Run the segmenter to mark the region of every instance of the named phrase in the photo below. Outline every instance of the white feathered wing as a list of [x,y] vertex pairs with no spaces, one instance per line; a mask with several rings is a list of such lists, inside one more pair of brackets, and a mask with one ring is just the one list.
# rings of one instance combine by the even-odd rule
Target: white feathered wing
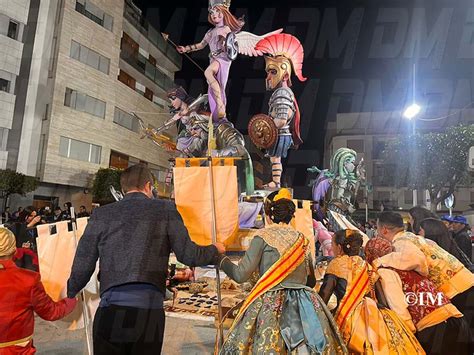
[[263,55],[262,51],[256,50],[255,47],[258,42],[266,37],[276,34],[282,33],[283,29],[278,29],[278,30],[262,35],[256,35],[252,33],[243,31],[236,33],[236,40],[238,44],[238,48],[239,54],[250,56],[261,56]]

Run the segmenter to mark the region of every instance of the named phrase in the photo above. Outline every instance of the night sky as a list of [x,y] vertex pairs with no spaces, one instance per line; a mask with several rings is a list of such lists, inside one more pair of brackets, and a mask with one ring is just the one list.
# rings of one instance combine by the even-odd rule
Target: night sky
[[[474,47],[474,4],[467,0],[445,1],[411,1],[399,0],[369,1],[299,1],[233,0],[230,11],[239,17],[245,15],[246,24],[243,29],[260,35],[279,28],[299,38],[306,50],[302,73],[309,79],[303,84],[293,77],[293,88],[299,103],[302,115],[301,128],[304,144],[296,151],[291,151],[286,163],[285,181],[295,188],[300,198],[307,198],[309,190],[304,188],[310,178],[305,171],[308,166],[322,164],[325,130],[328,121],[334,121],[338,112],[390,111],[402,109],[412,99],[411,74],[413,63],[417,63],[417,100],[429,108],[427,114],[437,115],[440,110],[460,108],[473,101],[472,95]],[[267,111],[269,94],[265,92],[264,59],[240,56],[232,65],[227,90],[228,103],[227,108],[229,118],[241,132],[246,133],[247,122],[254,114]],[[147,19],[159,30],[170,34],[171,40],[184,45],[199,42],[211,25],[207,21],[207,2],[203,0],[184,1],[180,0],[169,1],[133,0],[143,10]],[[184,87],[194,96],[206,91],[207,87],[202,73],[184,57],[182,70],[176,74],[176,82]],[[190,54],[204,69],[208,63],[208,49]],[[439,122],[439,129],[445,123]]]

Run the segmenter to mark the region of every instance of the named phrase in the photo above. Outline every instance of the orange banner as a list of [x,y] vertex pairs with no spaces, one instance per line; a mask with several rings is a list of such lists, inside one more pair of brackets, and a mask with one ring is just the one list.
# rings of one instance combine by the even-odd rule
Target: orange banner
[[[312,216],[311,205],[311,201],[305,200],[301,201],[297,200],[293,200],[293,201],[297,207],[295,213],[295,215],[291,222],[290,221],[291,226],[301,233],[305,235],[309,242],[310,252],[314,263],[315,260],[315,252],[316,254],[315,245],[315,238],[314,234]],[[300,203],[302,205],[300,209],[299,207]]]
[[[196,166],[194,159],[177,159],[174,171],[174,188],[175,200],[178,210],[182,217],[192,240],[199,245],[208,245],[212,243],[212,195],[210,181],[210,168],[206,166]],[[237,167],[226,164],[227,158],[223,164],[222,159],[217,159],[213,165],[218,162],[219,166],[212,166],[217,235],[217,240],[224,243],[229,238],[234,236],[238,231],[238,200]]]

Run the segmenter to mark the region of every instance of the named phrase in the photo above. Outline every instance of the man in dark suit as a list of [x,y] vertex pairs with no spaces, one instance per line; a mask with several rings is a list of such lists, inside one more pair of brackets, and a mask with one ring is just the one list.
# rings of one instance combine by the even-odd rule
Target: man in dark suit
[[224,246],[218,243],[210,246],[199,246],[191,241],[182,219],[173,202],[153,198],[153,178],[149,169],[142,165],[134,165],[121,173],[121,186],[125,196],[121,201],[95,209],[78,246],[68,284],[68,297],[74,297],[87,283],[95,269],[98,258],[101,301],[95,317],[93,333],[95,354],[160,354],[163,340],[165,317],[163,307],[169,255],[172,250],[179,261],[191,267],[218,263],[219,254],[225,251]]

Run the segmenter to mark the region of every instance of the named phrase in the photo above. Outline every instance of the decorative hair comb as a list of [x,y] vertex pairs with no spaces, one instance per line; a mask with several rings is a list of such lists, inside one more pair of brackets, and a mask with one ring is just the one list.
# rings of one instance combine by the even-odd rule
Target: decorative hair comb
[[345,232],[345,237],[346,239],[350,238],[358,233],[357,232],[356,230],[346,229]]
[[281,199],[287,199],[291,200],[292,198],[292,196],[290,190],[286,189],[287,188],[282,188],[274,198],[273,201],[274,202]]

